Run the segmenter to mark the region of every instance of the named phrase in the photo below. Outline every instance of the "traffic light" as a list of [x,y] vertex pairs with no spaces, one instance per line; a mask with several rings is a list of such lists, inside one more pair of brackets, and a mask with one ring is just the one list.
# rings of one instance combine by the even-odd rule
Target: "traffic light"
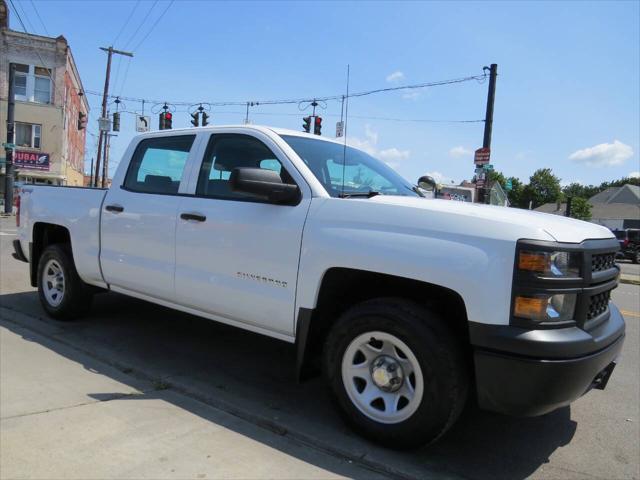
[[166,126],[165,118],[166,112],[162,111],[164,112],[160,112],[159,117],[159,130],[163,130],[166,128],[165,124]]
[[172,129],[172,113],[170,112],[165,112],[165,129]]
[[203,110],[202,115],[202,126],[204,127],[208,125],[209,124],[208,119],[209,119],[209,115],[205,112]]
[[78,114],[77,129],[80,130],[85,129],[87,124],[87,116],[84,112],[79,112]]
[[306,133],[310,133],[311,123],[311,116],[308,116],[303,118],[303,128]]
[[117,132],[120,131],[120,113],[118,112],[114,112],[113,115],[113,119],[112,130]]
[[314,130],[314,134],[317,135],[321,135],[322,121],[322,117],[317,116],[315,117]]
[[191,123],[194,127],[198,127],[199,125],[199,112],[195,111],[197,112],[192,113],[191,116],[192,118]]

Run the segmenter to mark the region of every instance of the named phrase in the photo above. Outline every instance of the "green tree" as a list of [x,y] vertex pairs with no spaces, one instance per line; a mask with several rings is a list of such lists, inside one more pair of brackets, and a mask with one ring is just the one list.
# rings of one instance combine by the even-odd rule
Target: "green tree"
[[587,199],[580,197],[573,197],[572,199],[570,215],[573,219],[574,218],[587,221],[591,220],[591,210],[592,206],[588,203]]
[[[524,208],[521,204],[522,200],[522,194],[524,186],[518,178],[514,177],[505,177],[503,173],[498,171],[491,171],[487,176],[489,184],[491,185],[496,182],[500,184],[503,189],[506,193],[510,206]],[[507,190],[506,186],[509,179],[511,182],[511,189]]]
[[532,208],[537,208],[538,206],[556,201],[561,195],[560,179],[552,173],[550,168],[537,169],[530,178],[529,184],[524,188],[523,193],[524,200],[527,205],[522,208],[527,208],[530,201],[532,202]]
[[585,186],[577,182],[574,182],[562,188],[562,191],[565,197],[579,197],[587,199],[598,193],[601,189],[599,187],[592,185]]

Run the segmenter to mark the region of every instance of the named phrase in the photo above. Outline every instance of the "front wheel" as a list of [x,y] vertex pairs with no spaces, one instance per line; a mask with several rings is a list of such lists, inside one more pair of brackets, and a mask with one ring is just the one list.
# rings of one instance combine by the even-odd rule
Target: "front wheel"
[[38,265],[38,293],[42,306],[51,317],[64,321],[73,320],[87,312],[90,307],[92,296],[87,286],[80,278],[77,273],[70,249],[65,245],[55,244],[47,247],[40,257]]
[[372,440],[390,447],[399,449],[415,447],[434,442],[450,428],[458,417],[466,400],[468,385],[467,367],[459,344],[441,319],[434,313],[412,302],[400,299],[382,299],[365,302],[350,309],[340,318],[330,333],[325,346],[325,373],[335,399],[346,421],[357,431]]

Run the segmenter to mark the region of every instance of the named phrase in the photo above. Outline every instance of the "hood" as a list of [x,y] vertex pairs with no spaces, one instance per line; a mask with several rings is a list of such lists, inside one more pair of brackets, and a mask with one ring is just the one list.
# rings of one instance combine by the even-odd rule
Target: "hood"
[[520,238],[532,238],[554,240],[559,242],[578,243],[588,239],[613,238],[613,234],[608,228],[592,223],[556,215],[521,209],[447,200],[413,197],[391,196],[380,195],[369,199],[353,200],[374,203],[380,205],[390,205],[448,215],[462,222],[466,219],[473,220],[470,224],[476,224],[480,221],[488,227],[494,226],[504,228],[513,227],[520,235],[529,230],[529,234]]

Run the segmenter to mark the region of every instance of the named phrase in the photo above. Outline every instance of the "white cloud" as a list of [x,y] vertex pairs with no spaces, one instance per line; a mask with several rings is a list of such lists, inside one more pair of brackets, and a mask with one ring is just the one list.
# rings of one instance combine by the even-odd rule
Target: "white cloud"
[[634,172],[630,172],[627,176],[630,178],[640,178],[640,171],[632,171]]
[[438,171],[434,171],[432,172],[427,172],[425,175],[431,176],[437,183],[442,184],[449,184],[453,183],[453,180],[449,177],[447,177],[440,172]]
[[404,93],[400,96],[404,99],[407,100],[417,100],[421,95],[419,91],[410,91],[408,92]]
[[365,124],[365,138],[363,139],[356,137],[348,137],[347,142],[350,146],[360,149],[373,156],[383,161],[393,168],[396,168],[401,160],[409,159],[410,154],[410,150],[403,150],[395,147],[379,150],[377,146],[378,140],[378,133],[372,129],[369,124]]
[[454,158],[459,158],[472,155],[473,154],[472,150],[468,149],[463,146],[458,146],[451,148],[449,151],[449,156],[453,157]]
[[403,72],[399,71],[395,71],[386,77],[386,81],[390,83],[396,83],[402,81],[400,80],[404,80],[405,76]]
[[633,151],[632,147],[614,139],[613,143],[605,143],[579,150],[571,154],[568,158],[573,161],[578,163],[582,163],[588,166],[599,167],[607,167],[621,165],[633,155]]
[[410,150],[400,150],[394,147],[388,149],[380,150],[377,157],[384,161],[400,160],[408,158],[410,154]]

